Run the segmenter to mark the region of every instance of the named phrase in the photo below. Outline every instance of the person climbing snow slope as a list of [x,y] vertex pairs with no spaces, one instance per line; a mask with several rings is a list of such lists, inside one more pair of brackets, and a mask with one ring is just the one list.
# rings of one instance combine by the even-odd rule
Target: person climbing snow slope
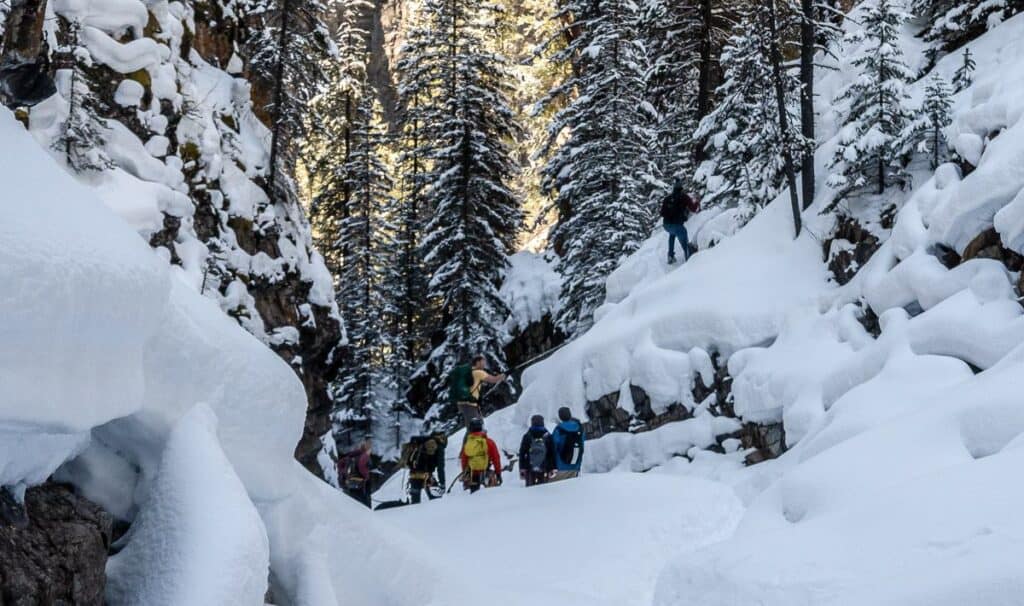
[[494,483],[498,485],[502,483],[501,473],[502,469],[499,450],[495,442],[488,437],[483,427],[483,419],[476,418],[469,421],[469,432],[463,445],[460,457],[464,488],[473,493],[482,487],[491,485],[492,477]]
[[530,428],[523,436],[519,451],[520,476],[528,487],[546,483],[556,468],[555,455],[555,446],[551,435],[545,427],[543,417],[539,415],[533,415]]
[[471,420],[483,417],[480,410],[481,388],[484,383],[495,384],[502,382],[507,377],[503,374],[494,375],[486,371],[487,359],[482,355],[476,355],[473,359],[471,365],[458,365],[449,373],[449,398],[455,404],[462,415],[467,432],[471,430],[469,426]]
[[688,235],[685,225],[691,213],[699,211],[699,203],[684,190],[682,179],[676,179],[672,192],[662,199],[660,213],[663,220],[663,226],[669,237],[668,264],[676,263],[675,248],[675,242],[678,238],[685,261],[689,259],[690,253]]
[[577,477],[581,468],[584,449],[585,438],[582,423],[578,420],[572,417],[571,410],[567,407],[561,407],[558,412],[559,423],[552,433],[552,438],[554,449],[556,471],[552,479],[559,480]]

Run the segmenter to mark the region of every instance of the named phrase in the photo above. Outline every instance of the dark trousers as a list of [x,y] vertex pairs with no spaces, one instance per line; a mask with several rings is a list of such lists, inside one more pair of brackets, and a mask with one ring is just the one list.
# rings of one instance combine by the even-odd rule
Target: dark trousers
[[536,471],[528,470],[526,473],[526,486],[529,487],[541,484],[547,483],[548,479],[548,475],[547,472],[541,471]]
[[662,225],[669,236],[669,257],[675,258],[675,240],[678,239],[683,253],[684,259],[688,259],[689,255],[689,250],[688,233],[684,224],[676,224],[666,223]]
[[466,477],[465,484],[465,488],[469,490],[471,494],[476,492],[481,488],[485,486],[487,479],[487,471],[468,471]]
[[421,494],[425,489],[428,499],[432,500],[436,498],[430,491],[428,487],[428,483],[426,479],[409,479],[409,493],[412,504],[417,504],[421,502]]
[[477,418],[483,418],[478,404],[467,402],[458,402],[457,406],[464,419],[464,425],[468,433],[470,421]]

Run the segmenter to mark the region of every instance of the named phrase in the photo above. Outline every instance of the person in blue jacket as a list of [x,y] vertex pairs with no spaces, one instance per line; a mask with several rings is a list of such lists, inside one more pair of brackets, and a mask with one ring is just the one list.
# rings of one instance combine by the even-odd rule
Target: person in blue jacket
[[552,433],[552,437],[555,450],[555,460],[556,470],[552,480],[559,480],[577,477],[580,471],[584,449],[584,433],[582,423],[578,420],[572,417],[571,410],[567,407],[563,407],[558,410],[559,423]]

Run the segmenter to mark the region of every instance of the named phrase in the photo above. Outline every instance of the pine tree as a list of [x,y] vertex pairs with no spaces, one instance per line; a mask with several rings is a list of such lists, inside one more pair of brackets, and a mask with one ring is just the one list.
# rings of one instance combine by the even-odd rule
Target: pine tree
[[88,49],[78,41],[81,25],[76,19],[67,26],[66,43],[58,47],[58,54],[68,79],[67,92],[68,114],[61,126],[60,133],[52,143],[52,148],[64,157],[69,167],[77,173],[94,172],[112,168],[113,163],[105,152],[106,130],[102,116],[105,110],[90,86],[86,69],[92,66],[92,59]]
[[660,178],[670,184],[674,177],[692,174],[696,139],[693,135],[697,121],[697,103],[700,51],[699,36],[702,25],[698,9],[690,2],[674,0],[657,0],[650,3],[642,16],[642,29],[647,40],[650,66],[645,75],[648,98],[659,116],[655,124],[656,156]]
[[439,310],[445,338],[430,353],[428,365],[437,399],[445,399],[447,373],[458,363],[480,352],[499,365],[503,365],[503,322],[508,312],[498,293],[499,282],[522,222],[521,207],[508,185],[518,168],[510,156],[509,141],[520,132],[507,101],[511,79],[504,57],[487,51],[488,36],[493,35],[493,6],[478,0],[430,0],[425,7],[435,39],[434,52],[440,52],[438,92],[432,101],[437,119],[431,160],[433,167],[429,191],[431,206],[420,249],[430,279],[428,296]]
[[917,119],[908,127],[905,142],[906,148],[929,155],[932,170],[939,166],[947,153],[945,137],[943,132],[952,122],[951,111],[952,103],[950,86],[940,75],[936,74],[930,78],[925,91],[925,97]]
[[929,53],[934,60],[940,54],[951,51],[982,34],[992,25],[1000,22],[1024,10],[1024,1],[1020,0],[915,0],[912,6],[912,11],[924,19],[926,24],[923,37],[929,44]]
[[544,188],[554,194],[559,217],[552,233],[555,248],[561,255],[560,271],[564,277],[563,304],[556,324],[568,335],[579,333],[591,324],[593,311],[603,301],[605,280],[622,257],[636,251],[649,234],[653,224],[650,184],[657,182],[657,168],[650,153],[655,138],[644,92],[645,49],[632,35],[639,21],[635,5],[627,0],[606,0],[598,4],[585,0],[574,0],[565,4],[563,18],[574,17],[573,27],[578,35],[554,59],[572,65],[572,74],[550,94],[547,102],[571,95],[566,107],[557,113],[548,129],[549,139],[545,152],[551,155],[542,175]]
[[905,86],[913,77],[903,60],[901,46],[898,39],[899,29],[906,17],[890,0],[879,0],[877,4],[870,6],[863,16],[863,28],[848,37],[846,43],[850,46],[861,44],[861,49],[853,60],[860,76],[836,99],[837,103],[848,102],[850,109],[830,168],[842,170],[830,177],[829,184],[837,190],[836,202],[854,194],[872,189],[879,194],[883,194],[888,186],[905,186],[909,178],[903,167],[900,143],[909,119]]
[[[355,114],[367,75],[365,60],[368,54],[369,33],[359,26],[363,12],[373,7],[367,2],[355,0],[336,5],[338,12],[334,38],[337,42],[337,58],[327,62],[324,69],[330,84],[311,101],[309,114],[304,130],[303,155],[306,171],[311,175],[312,189],[318,193],[311,207],[311,221],[320,234],[336,234],[339,223],[346,215],[351,195],[351,185],[345,177],[347,166],[352,154]],[[330,244],[321,247],[328,265],[334,276],[339,274],[344,249]]]
[[395,387],[388,363],[394,347],[393,318],[396,312],[391,258],[394,254],[392,215],[395,203],[391,196],[392,182],[381,154],[384,137],[380,107],[375,95],[368,85],[363,88],[354,116],[352,134],[352,152],[345,168],[345,177],[351,189],[348,205],[334,244],[345,249],[339,280],[338,304],[346,320],[349,339],[348,355],[333,394],[339,413],[336,417],[344,426],[370,431],[376,420],[385,417],[389,410],[387,403]]
[[[740,216],[748,218],[778,195],[784,179],[783,152],[783,138],[780,133],[774,96],[763,93],[774,87],[772,69],[765,53],[764,32],[755,15],[748,15],[742,21],[723,52],[722,59],[725,80],[715,93],[720,101],[714,111],[701,122],[695,136],[707,140],[706,159],[697,172],[698,192],[704,204],[743,209]],[[789,93],[786,104],[790,119],[788,140],[799,144],[801,139],[799,116],[796,110],[800,84],[794,76],[786,74],[785,88]]]
[[958,93],[968,88],[973,82],[973,74],[976,68],[976,64],[972,56],[970,48],[966,48],[963,54],[963,61],[960,67],[956,70],[953,80],[954,92]]
[[251,35],[246,44],[254,77],[271,84],[272,96],[270,104],[264,109],[270,116],[271,141],[269,163],[267,170],[267,189],[272,200],[289,197],[289,185],[282,176],[293,174],[300,149],[299,145],[305,133],[307,109],[312,101],[323,89],[328,79],[323,69],[329,57],[337,54],[323,19],[325,8],[321,0],[248,0],[243,13],[260,18],[261,26],[251,28]]

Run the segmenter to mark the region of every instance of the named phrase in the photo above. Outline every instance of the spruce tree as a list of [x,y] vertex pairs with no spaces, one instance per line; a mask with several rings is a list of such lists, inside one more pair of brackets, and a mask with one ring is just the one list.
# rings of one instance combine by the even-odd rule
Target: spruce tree
[[566,2],[561,18],[573,18],[574,39],[554,58],[572,66],[571,75],[550,94],[546,102],[568,97],[566,106],[556,114],[548,129],[549,139],[545,152],[551,154],[542,176],[544,188],[553,194],[559,219],[551,234],[557,252],[561,254],[560,270],[563,276],[562,306],[556,323],[567,335],[577,334],[590,326],[594,309],[603,302],[605,280],[623,257],[637,250],[649,234],[654,222],[650,184],[656,183],[658,171],[650,152],[655,138],[644,92],[645,49],[632,35],[639,21],[636,6],[627,0],[605,0],[597,4],[586,0]]
[[845,40],[849,47],[860,43],[861,49],[852,61],[858,69],[858,78],[836,99],[836,103],[849,103],[849,111],[840,135],[840,141],[829,167],[841,171],[832,175],[828,182],[836,191],[836,202],[856,193],[871,191],[881,195],[889,186],[906,186],[910,176],[904,171],[901,150],[902,134],[910,118],[906,105],[907,97],[905,89],[912,76],[903,59],[898,36],[905,17],[892,0],[879,0],[877,4],[869,6],[863,17],[863,27]]
[[436,41],[434,53],[440,51],[438,89],[432,101],[436,118],[431,159],[433,166],[428,196],[432,203],[420,247],[429,280],[428,296],[439,311],[443,337],[430,354],[428,366],[434,379],[432,387],[438,399],[446,399],[447,372],[476,353],[484,353],[494,364],[503,365],[503,321],[509,312],[498,294],[499,282],[522,222],[521,206],[508,185],[518,169],[510,154],[509,142],[520,132],[507,101],[511,80],[505,57],[487,51],[489,36],[494,35],[493,6],[478,0],[429,0],[425,6]]
[[321,0],[248,0],[243,6],[243,12],[261,20],[260,26],[252,28],[250,37],[245,42],[253,75],[269,85],[272,92],[270,102],[263,110],[268,113],[271,133],[269,164],[266,169],[268,190],[271,200],[290,197],[290,187],[285,176],[293,174],[300,149],[299,145],[305,134],[307,111],[312,100],[322,91],[328,80],[323,68],[329,58],[337,54],[323,17],[326,9]]
[[917,117],[908,128],[905,143],[907,151],[915,151],[928,155],[933,171],[943,161],[947,153],[946,141],[943,132],[952,122],[951,111],[951,90],[949,85],[940,75],[936,74],[930,78],[926,87],[924,101]]
[[676,176],[689,176],[692,172],[696,140],[693,134],[697,124],[697,88],[700,54],[699,35],[702,25],[698,9],[692,2],[675,0],[657,0],[650,3],[642,16],[642,27],[649,52],[649,66],[646,72],[647,97],[658,114],[654,126],[656,144],[655,153],[661,179],[669,184]]
[[955,72],[953,80],[954,92],[958,93],[969,87],[973,82],[973,74],[976,68],[976,64],[972,56],[970,48],[964,50],[962,63]]
[[[746,15],[722,53],[723,83],[716,91],[719,103],[713,112],[700,123],[696,136],[708,141],[704,161],[696,174],[699,194],[704,204],[741,209],[741,216],[748,218],[778,195],[784,179],[783,143],[787,138],[780,135],[775,96],[764,94],[774,87],[772,68],[765,54],[764,31],[755,15]],[[790,120],[788,140],[799,144],[802,140],[797,106],[800,84],[792,74],[786,74],[785,90],[789,92],[786,105]],[[806,143],[800,154],[811,145]]]
[[381,155],[384,138],[380,106],[373,91],[367,85],[363,88],[354,116],[352,134],[352,151],[345,168],[345,178],[351,188],[349,202],[335,238],[335,245],[345,248],[338,283],[338,304],[346,320],[349,343],[347,356],[333,395],[339,413],[335,416],[344,426],[361,430],[372,430],[375,421],[384,417],[389,411],[385,403],[395,388],[388,365],[390,355],[394,348],[393,319],[396,312],[391,260],[395,247],[391,217],[395,204],[391,197],[392,181]]
[[1024,10],[1024,1],[1020,0],[915,0],[911,10],[925,21],[924,38],[929,45],[929,53],[933,59],[942,53],[951,51],[982,34],[992,25],[1000,22]]
[[59,134],[52,143],[52,148],[63,156],[69,167],[77,173],[95,172],[113,168],[113,163],[104,150],[106,141],[103,114],[105,110],[89,83],[86,69],[92,66],[92,59],[88,50],[79,40],[81,25],[77,20],[68,25],[65,43],[57,48],[59,60],[67,77],[67,95],[68,113],[60,128]]

